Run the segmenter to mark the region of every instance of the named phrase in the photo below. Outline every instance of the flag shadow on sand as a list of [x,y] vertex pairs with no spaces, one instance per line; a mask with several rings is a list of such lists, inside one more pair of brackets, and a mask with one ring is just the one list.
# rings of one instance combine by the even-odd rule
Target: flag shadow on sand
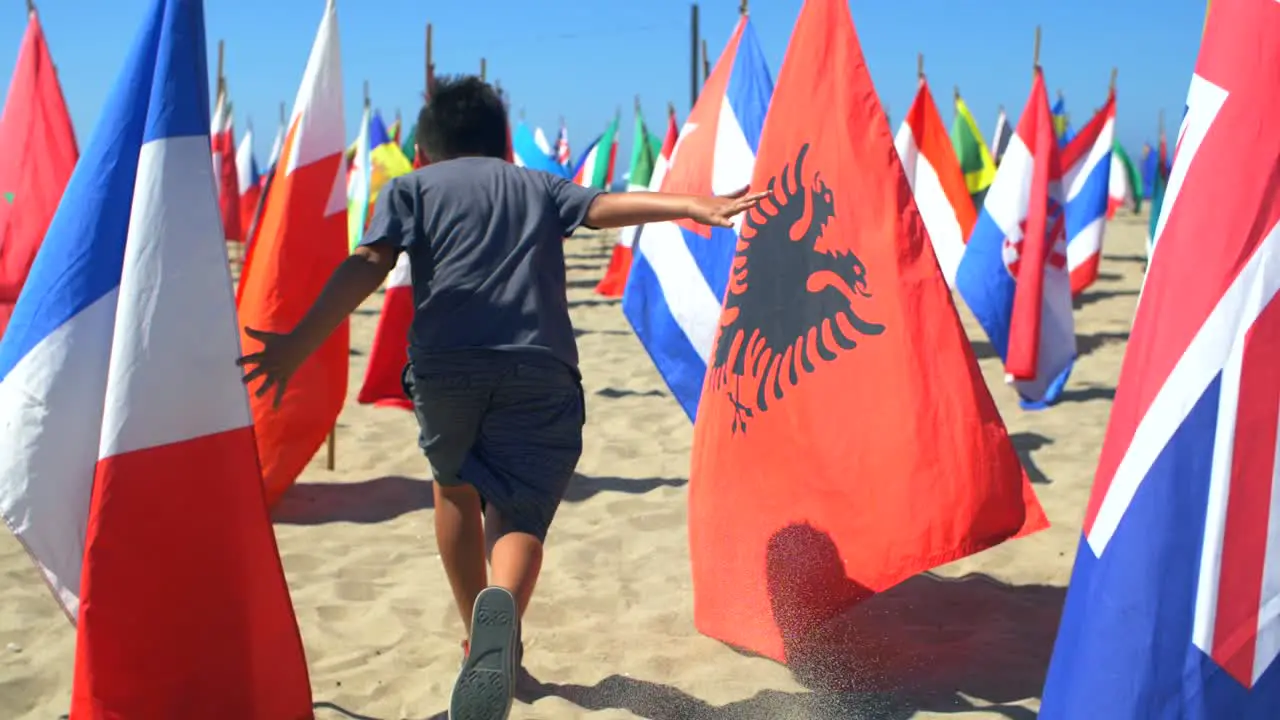
[[[767,552],[768,580],[774,619],[783,637],[787,663],[797,680],[813,691],[801,694],[769,690],[740,701],[717,707],[673,687],[613,674],[593,686],[547,684],[528,678],[521,699],[528,702],[554,695],[588,710],[620,709],[650,720],[747,720],[800,717],[822,720],[904,720],[921,711],[944,713],[981,710],[1016,720],[1033,720],[1035,711],[1013,704],[1040,697],[1066,589],[1041,585],[1011,586],[979,574],[951,580],[925,573],[876,596],[847,579],[834,543],[824,532],[807,525],[791,525],[775,534]],[[842,583],[868,599],[831,618],[819,609],[827,603],[817,595]],[[980,698],[978,706],[966,698]]]
[[339,522],[373,524],[384,522],[415,511],[433,508],[433,489],[430,481],[401,476],[386,476],[358,482],[308,483],[297,483],[283,495],[272,513],[273,523],[300,525],[316,525]]
[[[375,524],[392,520],[405,514],[434,508],[432,484],[430,480],[398,476],[387,476],[356,482],[298,483],[284,494],[272,513],[273,523],[296,525],[319,525],[333,523]],[[633,494],[644,494],[663,487],[678,488],[687,485],[687,478],[627,478],[607,476],[591,476],[575,473],[563,499],[571,503],[581,502],[603,492]]]

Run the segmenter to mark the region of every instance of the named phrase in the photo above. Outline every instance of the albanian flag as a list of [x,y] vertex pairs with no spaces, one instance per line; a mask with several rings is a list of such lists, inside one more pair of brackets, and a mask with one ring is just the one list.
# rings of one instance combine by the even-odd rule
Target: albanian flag
[[981,375],[929,241],[877,98],[844,0],[807,0],[793,33],[762,134],[752,187],[771,194],[745,216],[695,426],[689,512],[696,626],[704,634],[778,660],[795,661],[826,622],[854,604],[921,572],[1048,526]]

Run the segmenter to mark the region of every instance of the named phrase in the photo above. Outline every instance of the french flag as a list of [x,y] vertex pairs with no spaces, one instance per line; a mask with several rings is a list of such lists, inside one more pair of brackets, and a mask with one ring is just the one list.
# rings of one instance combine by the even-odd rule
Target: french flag
[[1125,356],[1043,696],[1041,719],[1140,718],[1191,720],[1273,720],[1280,716],[1280,457],[1280,186],[1275,182],[1280,133],[1272,120],[1280,110],[1280,4],[1272,0],[1238,0],[1214,4],[1204,35],[1157,232],[1161,254],[1151,258]]
[[153,0],[96,130],[70,180],[0,345],[0,514],[31,555],[77,630],[71,713],[74,718],[296,719],[313,717],[306,664],[264,499],[247,396],[236,363],[240,347],[211,152],[205,33],[201,0]]
[[1071,291],[1067,266],[1063,182],[1059,154],[1042,73],[1037,67],[1030,96],[978,218],[957,271],[956,286],[1005,364],[1008,381],[1017,389],[1025,409],[1042,409],[1057,401],[1072,367],[1076,352]]
[[[741,220],[740,215],[733,228],[713,228],[686,221],[643,225],[623,298],[623,311],[671,391],[691,420],[695,417],[734,256]],[[745,14],[740,20],[678,136],[662,186],[661,191],[702,195],[731,193],[746,187],[751,181],[765,117],[773,91],[773,83],[754,29]]]
[[1077,295],[1097,280],[1108,207],[1115,128],[1116,99],[1113,91],[1106,103],[1070,142],[1062,152],[1063,181],[1066,203],[1067,264],[1070,276],[1072,294]]

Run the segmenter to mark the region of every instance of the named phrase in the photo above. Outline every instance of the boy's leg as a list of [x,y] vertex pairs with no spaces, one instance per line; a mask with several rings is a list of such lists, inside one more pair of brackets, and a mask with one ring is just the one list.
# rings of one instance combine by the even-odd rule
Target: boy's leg
[[472,459],[478,467],[475,476],[486,478],[494,490],[486,493],[489,507],[485,514],[487,542],[490,548],[490,583],[513,593],[522,616],[527,607],[541,569],[545,536],[582,452],[582,432],[585,416],[581,384],[572,370],[555,360],[516,361],[492,396]]
[[485,551],[485,539],[479,493],[468,484],[446,485],[436,482],[434,486],[435,513],[435,533],[438,549],[467,637],[471,637],[471,623],[476,597],[488,584]]
[[487,499],[486,532],[493,539],[491,555],[492,586],[483,591],[476,603],[471,651],[461,668],[450,702],[451,719],[507,717],[493,710],[502,707],[495,699],[504,698],[508,709],[522,652],[519,623],[536,583],[542,560],[542,543],[582,451],[583,395],[575,372],[553,360],[525,360],[510,355],[501,380],[490,397],[476,444],[460,472]]
[[485,534],[490,556],[493,584],[506,589],[512,593],[516,600],[520,616],[525,614],[540,572],[543,556],[543,542],[538,536],[516,530],[512,523],[497,510],[491,507],[485,514]]
[[419,443],[431,464],[434,477],[435,533],[441,561],[469,638],[475,599],[487,584],[484,536],[480,494],[458,474],[474,445],[490,394],[499,376],[495,373],[473,372],[474,366],[464,359],[426,363],[417,368],[405,368],[404,388],[412,400],[420,429]]

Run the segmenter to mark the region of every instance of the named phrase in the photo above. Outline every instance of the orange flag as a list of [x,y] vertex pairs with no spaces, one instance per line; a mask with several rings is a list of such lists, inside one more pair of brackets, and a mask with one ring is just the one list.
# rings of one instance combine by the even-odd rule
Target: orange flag
[[[343,102],[335,0],[328,1],[298,95],[259,230],[246,259],[238,295],[240,325],[271,331],[290,331],[310,307],[335,268],[349,255],[346,234]],[[272,506],[308,464],[332,430],[345,399],[348,378],[349,328],[345,322],[290,380],[280,408],[272,408],[273,393],[261,398],[250,395],[267,500]],[[258,343],[244,335],[240,340],[246,351],[256,350]]]
[[772,193],[745,217],[695,426],[689,516],[696,627],[706,635],[779,660],[795,659],[825,622],[866,597],[914,575],[1048,525],[981,375],[927,236],[873,86],[844,0],[806,0],[790,41],[760,141],[752,187]]
[[964,174],[941,116],[933,100],[927,81],[921,76],[917,94],[895,138],[895,144],[937,259],[949,286],[954,286],[956,273],[969,235],[976,221],[977,213],[965,182]]

